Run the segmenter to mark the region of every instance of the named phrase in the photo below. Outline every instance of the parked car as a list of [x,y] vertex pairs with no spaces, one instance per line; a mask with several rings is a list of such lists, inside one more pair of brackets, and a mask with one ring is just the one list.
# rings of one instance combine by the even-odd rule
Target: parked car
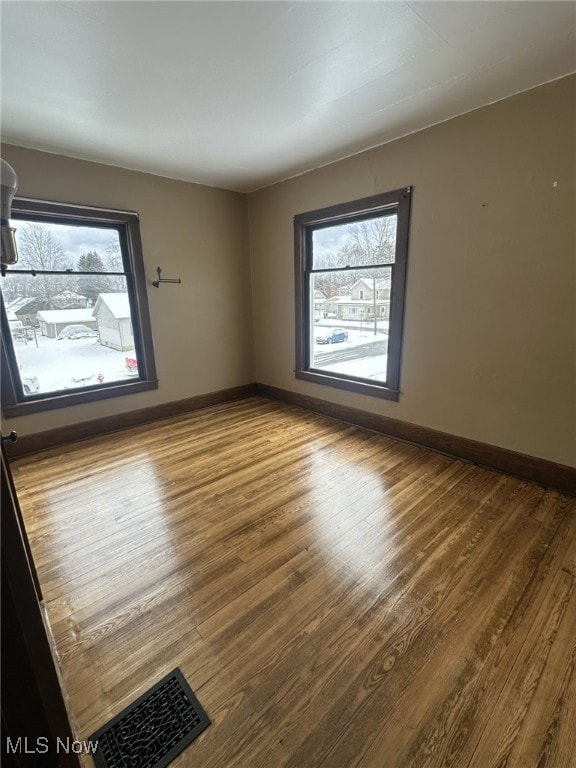
[[23,390],[25,395],[29,395],[37,393],[40,389],[39,384],[38,377],[21,374],[21,378]]
[[79,324],[66,326],[58,335],[57,340],[68,339],[76,339],[94,337],[98,337],[98,332],[85,325]]
[[320,344],[328,344],[347,341],[348,339],[348,333],[343,329],[336,328],[332,330],[326,335],[316,337],[316,342]]

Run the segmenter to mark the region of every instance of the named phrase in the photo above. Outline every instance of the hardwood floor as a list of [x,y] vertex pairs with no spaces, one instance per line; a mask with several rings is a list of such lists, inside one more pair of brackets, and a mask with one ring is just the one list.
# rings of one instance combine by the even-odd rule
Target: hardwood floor
[[394,768],[409,766],[572,768],[576,765],[576,499],[279,403],[255,397],[15,461],[13,470],[79,739],[86,737],[178,665],[214,722],[172,765],[199,768]]

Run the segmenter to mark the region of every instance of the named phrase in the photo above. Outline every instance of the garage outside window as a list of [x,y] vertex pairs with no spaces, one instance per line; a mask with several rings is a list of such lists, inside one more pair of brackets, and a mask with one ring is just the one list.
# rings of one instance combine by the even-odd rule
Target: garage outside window
[[138,216],[136,213],[17,198],[13,201],[11,226],[15,227],[19,261],[10,267],[4,267],[1,280],[2,364],[2,408],[6,416],[20,415],[157,388]]

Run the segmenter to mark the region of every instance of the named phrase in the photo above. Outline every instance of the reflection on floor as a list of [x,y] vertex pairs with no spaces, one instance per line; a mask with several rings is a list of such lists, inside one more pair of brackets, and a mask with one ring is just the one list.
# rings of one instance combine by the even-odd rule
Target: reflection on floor
[[174,763],[205,768],[327,768],[453,765],[459,767],[501,765],[570,768],[575,753],[576,499],[276,402],[254,398],[137,428],[14,462],[14,473],[79,738],[86,737],[178,665],[214,722]]

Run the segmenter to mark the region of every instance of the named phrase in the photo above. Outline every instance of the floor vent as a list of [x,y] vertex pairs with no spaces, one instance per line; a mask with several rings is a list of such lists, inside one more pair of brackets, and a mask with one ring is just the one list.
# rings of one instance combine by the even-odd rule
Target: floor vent
[[175,669],[88,739],[92,743],[97,742],[94,757],[97,768],[164,768],[210,724],[210,720],[179,669]]

